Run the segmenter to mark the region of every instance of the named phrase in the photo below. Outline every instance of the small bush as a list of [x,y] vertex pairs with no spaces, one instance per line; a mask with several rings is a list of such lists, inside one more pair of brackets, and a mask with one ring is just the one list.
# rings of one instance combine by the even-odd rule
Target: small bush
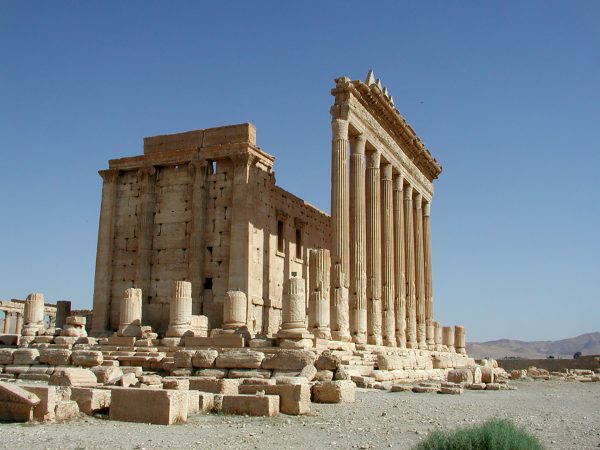
[[542,450],[543,447],[537,438],[531,435],[511,422],[507,420],[492,419],[478,426],[469,427],[447,432],[438,431],[431,433],[427,439],[416,446],[413,450]]

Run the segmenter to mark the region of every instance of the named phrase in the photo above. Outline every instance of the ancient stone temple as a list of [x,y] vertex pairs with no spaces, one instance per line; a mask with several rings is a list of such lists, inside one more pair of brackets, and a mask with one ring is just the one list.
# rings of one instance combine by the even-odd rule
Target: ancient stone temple
[[442,169],[395,107],[392,98],[370,71],[365,82],[338,78],[333,89],[331,167],[331,217],[274,184],[274,158],[256,145],[256,129],[249,123],[145,138],[143,155],[110,160],[108,169],[100,171],[103,182],[95,280],[92,334],[106,337],[119,329],[124,291],[131,288],[141,290],[141,323],[148,326],[161,337],[167,336],[173,311],[171,290],[173,283],[186,280],[191,288],[191,316],[204,318],[206,335],[214,329],[226,337],[271,338],[286,346],[305,346],[320,339],[359,344],[425,350],[449,349],[449,339],[433,315],[430,215],[434,181]]

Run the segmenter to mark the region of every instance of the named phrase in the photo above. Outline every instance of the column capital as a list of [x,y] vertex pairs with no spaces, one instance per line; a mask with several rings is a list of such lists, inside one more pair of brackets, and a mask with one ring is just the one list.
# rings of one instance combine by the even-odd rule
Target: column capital
[[430,209],[431,203],[426,201],[424,202],[423,203],[423,216],[425,216],[429,217],[430,215]]
[[363,133],[351,138],[351,154],[355,154],[364,155],[365,153],[366,137]]
[[110,183],[115,181],[118,175],[119,171],[120,170],[114,169],[108,169],[104,170],[100,170],[98,173],[102,178],[105,183]]
[[194,177],[202,170],[206,168],[208,164],[207,160],[191,160],[187,166],[188,171],[191,176]]
[[373,168],[378,169],[380,168],[380,164],[381,152],[377,150],[376,150],[372,152],[370,152],[367,156],[367,164],[368,168]]
[[397,175],[393,177],[393,189],[397,191],[402,191],[403,189],[403,176],[400,172],[399,174],[395,174]]
[[414,202],[414,208],[417,209],[421,209],[422,207],[422,196],[421,194],[417,192],[415,195]]
[[333,119],[332,122],[332,136],[333,140],[343,139],[344,140],[348,140],[348,125],[349,125],[348,121],[340,119]]
[[382,166],[382,174],[381,176],[382,180],[391,181],[392,181],[392,175],[393,177],[392,168],[392,164],[390,163],[383,163]]
[[404,190],[404,199],[407,200],[412,200],[413,187],[409,184]]
[[230,158],[233,163],[235,171],[243,170],[248,167],[252,165],[257,158],[257,157],[249,153],[239,153],[231,155]]
[[147,179],[151,176],[155,175],[156,171],[155,167],[151,165],[148,166],[140,167],[137,172],[139,177],[143,180]]

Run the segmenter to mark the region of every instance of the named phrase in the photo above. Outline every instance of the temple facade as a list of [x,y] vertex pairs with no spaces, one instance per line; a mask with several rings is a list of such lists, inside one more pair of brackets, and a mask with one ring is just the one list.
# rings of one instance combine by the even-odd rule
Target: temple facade
[[109,335],[119,329],[123,294],[129,288],[141,289],[142,322],[164,337],[170,324],[173,282],[191,282],[192,315],[206,317],[208,330],[242,329],[251,338],[294,338],[303,342],[316,339],[414,349],[431,350],[453,347],[454,330],[445,330],[434,320],[431,258],[430,211],[434,181],[442,169],[394,106],[393,99],[370,72],[365,82],[338,78],[332,92],[331,217],[276,185],[273,168],[274,158],[256,145],[256,129],[251,123],[145,138],[143,155],[110,160],[108,169],[100,171],[103,182],[94,292],[92,335]]

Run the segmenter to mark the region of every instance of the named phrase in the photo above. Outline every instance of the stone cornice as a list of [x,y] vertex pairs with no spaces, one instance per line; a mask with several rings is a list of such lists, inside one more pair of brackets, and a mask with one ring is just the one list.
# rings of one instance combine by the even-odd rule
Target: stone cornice
[[344,118],[344,104],[348,104],[351,96],[356,98],[377,120],[381,126],[430,181],[437,178],[443,169],[424,145],[411,127],[394,106],[389,97],[384,94],[377,84],[368,85],[358,80],[352,81],[347,77],[336,78],[336,86],[331,92],[336,97],[335,105],[340,107],[338,111],[332,110],[334,118]]

